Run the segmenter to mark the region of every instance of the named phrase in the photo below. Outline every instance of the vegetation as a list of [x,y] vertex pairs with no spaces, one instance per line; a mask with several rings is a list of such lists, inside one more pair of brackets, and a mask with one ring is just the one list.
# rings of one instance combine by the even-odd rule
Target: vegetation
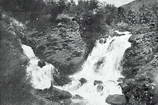
[[[95,40],[105,35],[108,31],[108,27],[113,28],[117,23],[121,22],[125,23],[129,26],[136,28],[137,25],[141,26],[141,30],[145,31],[145,25],[150,32],[158,31],[158,7],[156,4],[149,7],[143,5],[137,12],[131,9],[127,10],[122,7],[117,8],[113,5],[107,4],[109,5],[101,4],[96,0],[79,0],[77,4],[72,0],[68,2],[64,0],[59,0],[58,2],[51,0],[47,3],[42,0],[0,0],[0,8],[6,11],[9,15],[13,16],[27,25],[31,29],[39,30],[36,36],[40,37],[46,33],[50,27],[60,27],[61,34],[60,34],[63,39],[65,38],[65,31],[63,27],[66,27],[62,24],[66,24],[67,20],[75,21],[79,24],[79,28],[80,34],[82,38],[86,43],[89,49],[88,48],[87,55],[94,46]],[[124,67],[123,73],[125,77],[121,86],[126,97],[128,102],[127,105],[154,105],[156,102],[153,101],[153,97],[155,97],[155,88],[153,84],[153,79],[150,77],[152,76],[142,75],[139,73],[141,64],[139,65],[138,63],[142,63],[142,61],[138,62],[134,65],[132,63],[137,61],[137,59],[131,63],[132,62],[125,62]],[[15,100],[28,98],[29,95],[25,97],[23,94],[30,94],[26,92],[31,88],[27,84],[27,81],[22,81],[25,80],[25,75],[24,68],[20,66],[16,68],[12,74],[7,78],[0,72],[0,87],[2,90],[3,94],[5,94],[4,99],[8,99]],[[131,42],[133,43],[132,48],[138,48],[141,46],[137,46],[137,43]],[[130,52],[131,55],[135,57],[135,55],[137,56],[140,54],[136,52]],[[62,79],[55,78],[59,81],[63,79],[67,82],[67,78],[61,77]],[[41,54],[43,52],[41,47],[41,49],[37,52]],[[70,65],[69,72],[73,72],[70,69],[73,65]],[[39,35],[39,31],[42,31],[42,34]],[[5,72],[5,68],[2,68],[3,72]],[[59,18],[60,15],[65,17]],[[54,50],[56,47],[50,48]],[[148,43],[154,43],[153,41]],[[77,55],[80,56],[79,52]],[[51,39],[50,43],[53,41]],[[64,71],[63,75],[66,73]],[[13,87],[17,87],[16,89]],[[127,51],[128,52],[129,48]],[[153,52],[156,53],[158,52]]]
[[[13,105],[22,105],[22,103],[28,102],[32,101],[26,101],[32,98],[32,96],[30,92],[31,88],[26,78],[26,74],[25,69],[26,69],[25,65],[28,63],[27,58],[23,55],[22,54],[22,49],[20,49],[20,44],[18,41],[17,37],[16,37],[10,33],[4,31],[4,27],[3,29],[0,23],[1,30],[0,28],[0,49],[4,49],[0,51],[0,89],[0,95],[1,105],[9,105],[10,103]],[[31,103],[27,103],[29,104]]]

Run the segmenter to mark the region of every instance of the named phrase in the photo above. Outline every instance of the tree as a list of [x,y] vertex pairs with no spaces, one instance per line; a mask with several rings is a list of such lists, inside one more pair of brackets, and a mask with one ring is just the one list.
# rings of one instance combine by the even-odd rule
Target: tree
[[137,16],[135,12],[131,10],[129,10],[127,14],[127,19],[126,17],[127,21],[126,19],[127,23],[131,24],[135,24],[139,21],[138,20]]
[[117,10],[117,9],[114,5],[108,4],[107,4],[104,9],[105,11],[104,10],[106,21],[107,24],[110,25],[114,22],[115,22],[117,18],[117,13],[118,15]]
[[124,9],[125,8],[119,7],[118,10],[118,21],[125,21],[126,13]]

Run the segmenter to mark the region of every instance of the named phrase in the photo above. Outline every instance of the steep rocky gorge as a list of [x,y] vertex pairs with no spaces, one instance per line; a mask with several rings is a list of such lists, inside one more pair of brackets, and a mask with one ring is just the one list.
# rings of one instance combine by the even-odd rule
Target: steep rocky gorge
[[[154,14],[152,5],[147,4],[154,4],[156,0],[146,2],[144,5],[141,4],[147,0],[137,0],[122,8],[127,12],[127,14],[122,13],[123,19],[126,18],[117,25],[114,23],[112,25],[105,23],[105,16],[99,15],[99,17],[95,15],[95,11],[85,12],[83,16],[82,12],[78,14],[80,19],[78,23],[78,21],[74,14],[66,14],[68,11],[64,13],[57,13],[57,17],[53,17],[56,12],[51,10],[50,6],[40,3],[45,7],[49,8],[35,8],[35,11],[41,11],[41,15],[32,11],[31,15],[29,12],[24,13],[21,10],[24,5],[19,2],[15,2],[21,5],[20,7],[16,6],[15,10],[20,10],[16,13],[13,5],[20,5],[12,3],[2,9],[0,6],[0,79],[0,104],[5,105],[68,105],[72,104],[71,99],[83,99],[82,95],[77,94],[73,97],[70,90],[69,92],[56,88],[72,82],[68,76],[83,68],[83,62],[86,61],[88,55],[95,46],[95,41],[102,37],[104,38],[97,43],[106,43],[105,39],[109,36],[121,36],[125,34],[118,34],[114,30],[128,31],[132,33],[132,35],[129,40],[132,46],[125,51],[122,63],[122,74],[125,76],[119,80],[123,95],[109,95],[107,99],[103,98],[103,105],[105,101],[112,104],[127,105],[157,105],[158,103],[158,53],[158,34],[156,22],[157,22],[156,13]],[[56,69],[53,69],[53,82],[50,88],[42,90],[33,88],[29,78],[28,77],[26,72],[31,60],[24,54],[24,50],[20,46],[24,44],[31,47],[35,56],[39,60],[37,70],[45,70],[41,68],[47,64],[53,64]],[[104,60],[100,59],[97,63],[93,65],[97,69],[104,65]],[[84,76],[77,82],[82,85],[90,82]],[[88,64],[85,74],[91,75],[88,71],[94,70]],[[110,73],[110,69],[107,68],[100,71],[106,70],[105,75]],[[101,48],[99,52],[104,51],[99,55],[104,56],[104,52],[105,48]],[[128,9],[139,12],[134,14],[128,12]],[[140,7],[144,7],[144,11],[140,12]],[[151,20],[150,22],[144,22],[144,19]],[[115,61],[112,56],[109,62]],[[23,8],[30,11],[29,6],[28,5],[28,8]],[[122,48],[114,52],[119,55],[118,51]],[[52,17],[57,20],[51,21]],[[33,2],[33,7],[37,4]],[[100,85],[100,89],[105,88]],[[7,9],[11,6],[13,9]],[[105,79],[98,81],[101,82],[105,80]],[[158,10],[154,6],[154,10]],[[109,86],[105,82],[105,86]],[[128,24],[128,19],[131,20]],[[34,1],[38,3],[38,0]],[[150,6],[150,9],[146,8]],[[114,13],[113,15],[119,15]],[[135,24],[135,18],[137,21]],[[92,98],[90,94],[90,100]],[[142,17],[147,15],[147,17]],[[95,79],[93,78],[89,80]]]

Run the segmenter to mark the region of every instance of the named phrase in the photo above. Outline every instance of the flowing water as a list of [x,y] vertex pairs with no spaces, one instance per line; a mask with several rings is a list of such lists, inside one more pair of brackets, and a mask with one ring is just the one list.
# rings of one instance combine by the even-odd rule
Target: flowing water
[[34,89],[39,89],[43,90],[44,89],[49,88],[51,87],[51,83],[53,80],[52,75],[55,69],[54,66],[46,62],[45,61],[45,66],[42,67],[38,66],[38,62],[40,61],[35,55],[32,48],[28,46],[24,45],[22,45],[23,51],[26,56],[30,59],[29,63],[27,67],[27,77],[30,78],[30,81],[32,85],[32,87],[36,88]]
[[123,32],[115,31],[119,34],[125,34],[121,36],[109,37],[106,41],[106,42],[102,39],[96,42],[96,44],[91,53],[83,65],[81,71],[69,77],[72,79],[72,82],[62,87],[57,87],[59,88],[68,91],[75,96],[82,97],[83,101],[81,103],[81,99],[77,100],[77,98],[72,99],[73,103],[80,103],[80,105],[108,105],[105,101],[106,97],[111,94],[122,94],[122,90],[118,84],[118,79],[122,77],[121,72],[121,68],[120,64],[124,54],[125,50],[129,47],[130,47],[130,43],[128,41],[129,37],[131,36],[129,32]]
[[[75,74],[70,76],[72,80],[72,82],[61,87],[59,86],[54,86],[57,88],[68,91],[74,96],[72,99],[73,103],[79,105],[108,105],[105,101],[106,97],[111,94],[122,94],[122,90],[118,84],[118,79],[122,77],[121,72],[121,68],[120,64],[124,54],[125,50],[129,47],[130,47],[130,42],[129,44],[128,40],[131,35],[129,32],[122,32],[116,31],[117,33],[122,35],[123,36],[119,36],[111,37],[107,38],[105,42],[104,38],[97,41],[95,46],[85,62],[82,66],[82,70]],[[53,81],[52,76],[52,74],[55,68],[51,64],[47,63],[42,68],[38,66],[38,62],[39,60],[35,55],[31,47],[24,45],[22,45],[24,52],[28,57],[30,61],[27,68],[27,73],[28,75],[31,79],[32,86],[36,89],[42,89],[49,88],[51,85],[51,81]]]

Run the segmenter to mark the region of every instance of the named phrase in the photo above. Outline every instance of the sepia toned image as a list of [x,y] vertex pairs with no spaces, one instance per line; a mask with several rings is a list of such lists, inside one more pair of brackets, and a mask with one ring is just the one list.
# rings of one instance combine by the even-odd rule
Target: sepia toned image
[[158,105],[158,0],[0,0],[0,105]]

